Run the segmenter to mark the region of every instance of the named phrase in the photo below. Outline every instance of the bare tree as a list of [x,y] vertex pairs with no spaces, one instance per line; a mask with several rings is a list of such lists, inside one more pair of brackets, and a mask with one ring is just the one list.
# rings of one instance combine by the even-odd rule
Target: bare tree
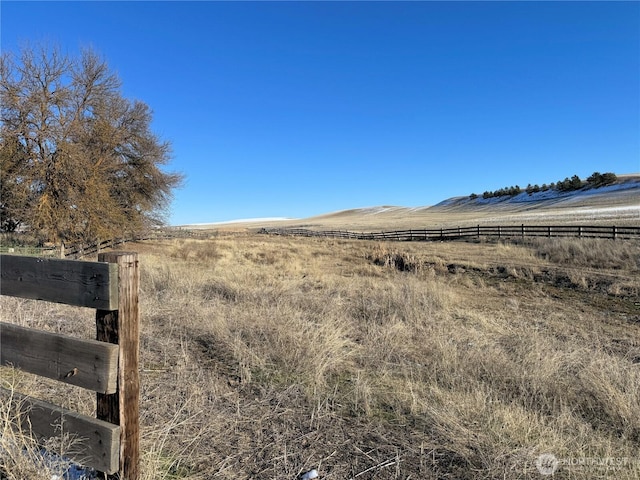
[[86,50],[77,58],[66,57],[59,50],[41,47],[23,49],[18,59],[10,53],[3,54],[0,60],[0,95],[2,124],[0,128],[0,166],[2,185],[0,203],[0,227],[5,230],[15,229],[20,224],[27,225],[44,240],[54,242],[88,241],[120,235],[162,223],[173,189],[181,183],[181,176],[161,169],[170,159],[170,144],[157,138],[150,129],[152,112],[144,102],[126,100],[120,93],[120,81],[103,60],[91,50]]

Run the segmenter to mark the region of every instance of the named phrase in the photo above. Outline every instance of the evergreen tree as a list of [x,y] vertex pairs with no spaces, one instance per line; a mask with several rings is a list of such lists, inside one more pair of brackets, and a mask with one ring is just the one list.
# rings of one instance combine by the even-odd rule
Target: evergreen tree
[[616,182],[617,181],[617,177],[614,172],[613,174],[612,172],[607,172],[602,175],[602,179],[601,183],[603,186],[612,184]]
[[581,188],[582,188],[582,180],[576,175],[575,175],[571,177],[571,179],[569,189],[572,190],[577,190]]

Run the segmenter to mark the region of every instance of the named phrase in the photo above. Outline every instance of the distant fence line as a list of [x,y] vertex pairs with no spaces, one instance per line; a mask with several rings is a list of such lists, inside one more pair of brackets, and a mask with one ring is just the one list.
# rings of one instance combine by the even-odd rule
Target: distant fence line
[[[374,232],[354,232],[346,230],[333,230],[323,231],[299,228],[263,228],[258,232],[264,234],[315,237],[324,237],[366,240],[425,241],[442,241],[486,237],[508,238],[517,237],[564,237],[626,239],[640,239],[640,226],[565,225],[545,226],[538,225],[486,226],[477,226],[428,229],[414,229]],[[165,240],[175,238],[192,238],[206,236],[208,234],[184,230],[159,230],[131,236],[100,241],[92,244],[42,247],[26,246],[0,246],[0,253],[32,256],[77,259],[87,255],[92,255],[128,242],[150,240]]]
[[550,226],[524,225],[514,226],[480,226],[427,229],[415,229],[375,232],[354,232],[343,230],[317,231],[308,229],[294,228],[283,229],[279,228],[261,229],[260,233],[266,234],[314,237],[324,237],[365,240],[420,241],[439,241],[486,237],[508,238],[519,237],[567,237],[588,238],[635,239],[640,238],[640,227],[636,226],[555,225]]
[[45,247],[23,246],[0,246],[0,253],[30,256],[79,259],[84,256],[96,254],[106,249],[113,249],[117,246],[129,242],[148,240],[165,240],[175,238],[190,238],[202,236],[201,234],[186,230],[159,230],[136,235],[132,235],[120,238],[115,238],[88,244],[80,244],[51,246]]

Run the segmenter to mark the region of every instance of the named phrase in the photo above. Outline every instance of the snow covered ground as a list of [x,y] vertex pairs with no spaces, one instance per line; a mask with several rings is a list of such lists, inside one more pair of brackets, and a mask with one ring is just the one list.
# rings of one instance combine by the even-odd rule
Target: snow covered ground
[[566,192],[562,192],[555,190],[542,191],[530,194],[523,192],[513,197],[509,196],[493,197],[485,199],[480,196],[472,200],[468,196],[451,198],[438,203],[437,207],[465,205],[485,205],[508,204],[535,203],[550,200],[563,200],[567,202],[573,201],[577,202],[589,197],[617,192],[621,192],[631,190],[640,190],[640,182],[636,181],[632,181],[623,183],[596,188],[586,188],[579,190]]
[[294,218],[282,217],[266,217],[264,218],[258,218],[240,219],[227,221],[206,223],[199,223],[183,225],[178,226],[178,228],[187,228],[192,229],[203,228],[207,228],[210,226],[217,226],[230,224],[257,223],[270,222],[277,221],[281,221],[298,220]]
[[512,221],[517,222],[538,221],[543,218],[546,220],[551,220],[564,221],[572,219],[583,221],[608,219],[612,218],[621,219],[628,219],[640,221],[640,205],[636,206],[604,207],[597,207],[593,208],[587,207],[566,208],[549,211],[526,212],[510,214],[504,214],[494,217],[489,217],[482,219],[485,221]]

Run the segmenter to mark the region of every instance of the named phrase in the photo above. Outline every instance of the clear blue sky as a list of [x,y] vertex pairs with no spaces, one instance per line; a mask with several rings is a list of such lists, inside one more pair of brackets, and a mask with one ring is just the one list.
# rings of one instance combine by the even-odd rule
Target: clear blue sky
[[594,171],[623,173],[640,172],[640,2],[93,2],[15,2],[1,1],[2,51],[15,50],[24,42],[53,42],[72,55],[91,45],[121,77],[124,96],[145,101],[154,111],[153,131],[173,145],[171,169],[186,174],[185,186],[176,193],[170,217],[172,225],[260,217],[305,217],[348,208],[382,205],[424,206],[448,198],[515,184],[546,183],[576,174],[584,178]]

